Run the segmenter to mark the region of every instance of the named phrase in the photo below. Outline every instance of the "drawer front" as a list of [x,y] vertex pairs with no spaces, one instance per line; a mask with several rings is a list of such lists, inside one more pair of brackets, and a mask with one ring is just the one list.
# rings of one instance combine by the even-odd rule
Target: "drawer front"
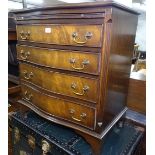
[[45,112],[53,116],[68,120],[90,128],[94,128],[95,118],[95,109],[87,106],[81,105],[57,98],[44,94],[39,91],[35,89],[33,89],[24,85],[22,85],[22,95],[23,99],[29,102]]
[[46,70],[36,67],[26,64],[22,63],[20,65],[20,73],[21,79],[23,79],[33,83],[34,84],[54,93],[60,94],[68,96],[86,100],[92,102],[96,103],[97,101],[97,91],[98,81],[97,79],[93,79],[75,76],[67,74],[50,71]]
[[99,70],[98,65],[99,67],[99,54],[88,53],[72,51],[63,50],[47,49],[40,48],[34,47],[22,46],[18,45],[17,47],[18,59],[21,60],[22,60],[36,64],[47,67],[62,69],[67,70],[82,72],[93,74],[98,74]]
[[18,25],[17,28],[17,36],[18,40],[19,40],[42,43],[53,44],[66,45],[81,46],[100,47],[101,47],[102,39],[102,25],[61,25],[51,24],[49,25],[23,25],[25,26]]

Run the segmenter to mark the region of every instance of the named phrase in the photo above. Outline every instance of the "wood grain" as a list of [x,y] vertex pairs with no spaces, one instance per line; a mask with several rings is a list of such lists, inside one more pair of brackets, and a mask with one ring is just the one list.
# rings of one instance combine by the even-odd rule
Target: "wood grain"
[[[53,49],[41,48],[19,45],[17,47],[17,58],[26,62],[30,62],[38,65],[47,67],[74,71],[78,72],[82,72],[92,74],[98,75],[100,71],[99,67],[100,61],[100,54],[80,51],[61,50]],[[83,62],[86,61],[90,62],[83,67]],[[75,60],[75,63],[71,63],[71,60]]]
[[[100,60],[97,73],[93,67],[85,72],[76,72],[67,67],[67,65],[60,61],[56,68],[52,68],[46,66],[42,66],[37,63],[25,61],[27,65],[21,59],[21,83],[26,84],[33,89],[41,90],[35,99],[36,107],[32,97],[32,102],[29,102],[24,99],[19,102],[29,107],[43,117],[52,121],[75,129],[83,133],[93,136],[91,137],[85,135],[84,136],[93,148],[95,154],[100,154],[101,150],[101,140],[123,115],[126,110],[126,105],[132,54],[133,49],[137,23],[138,13],[128,8],[126,8],[113,2],[109,2],[97,3],[89,3],[74,5],[60,6],[43,9],[39,8],[31,10],[21,11],[15,11],[15,14],[22,19],[17,19],[17,28],[18,44],[31,46],[35,46],[38,48],[37,52],[39,53],[37,59],[42,63],[48,63],[38,59],[41,49],[38,47],[52,49],[60,57],[62,50],[66,51],[63,58],[65,60],[68,56],[73,55],[81,61],[86,53],[90,54],[93,60],[93,66],[96,67],[95,63]],[[85,122],[85,124],[78,122],[78,126],[75,122],[64,121],[46,113],[54,107],[58,107],[53,112],[61,109],[63,105],[67,106],[68,104],[74,107],[81,112],[89,110],[94,106],[96,114],[94,119],[93,112],[90,112],[91,123]],[[73,82],[77,83],[76,91],[81,93],[86,83],[89,87],[89,91],[85,93],[85,95],[77,97],[71,90],[71,83]],[[29,80],[25,80],[22,72],[27,69],[27,75],[34,71],[34,76]],[[30,32],[30,37],[26,38],[26,40],[22,40],[19,34],[22,30],[25,33]],[[90,31],[93,35],[88,40],[85,34]],[[66,99],[69,99],[69,104],[58,101]],[[45,28],[51,28],[51,33],[45,33]],[[99,59],[95,60],[94,53],[99,54]],[[48,100],[44,99],[45,94],[50,95]],[[73,32],[77,32],[78,37],[73,37]],[[57,100],[50,99],[54,97],[58,99]],[[61,65],[66,67],[60,69]],[[80,108],[76,107],[80,103]],[[44,113],[39,109],[44,109]],[[75,117],[79,119],[79,114]],[[96,141],[92,137],[97,137]],[[84,43],[75,43],[77,42],[86,42]],[[48,91],[52,91],[51,95]],[[86,108],[82,107],[84,106],[89,106]],[[89,129],[94,125],[94,128]],[[74,55],[78,53],[77,57]],[[32,65],[31,67],[28,63]]]
[[8,94],[10,94],[19,93],[20,91],[20,85],[17,84],[10,81],[8,81]]
[[[17,36],[18,40],[25,40],[21,38],[20,32],[24,32],[24,36],[25,38],[26,33],[30,32],[30,37],[29,35],[28,39],[24,39],[31,42],[35,42],[53,44],[65,45],[84,46],[97,47],[101,47],[102,37],[101,35],[103,27],[102,25],[69,25],[50,24],[42,25],[36,24],[38,25],[28,25],[20,26],[22,25],[17,25]],[[82,44],[74,42],[72,35],[75,31],[78,35],[77,39],[75,39],[79,42],[87,42],[83,44]],[[93,33],[91,38],[86,40],[85,37],[85,36],[87,32]]]
[[17,36],[16,31],[15,29],[8,29],[8,41],[16,41],[17,40]]
[[[98,95],[97,94],[98,84],[98,80],[96,79],[90,79],[88,78],[75,76],[47,70],[42,69],[38,67],[34,67],[34,66],[22,63],[20,65],[20,78],[23,80],[25,80],[43,88],[54,93],[66,95],[85,100],[95,103],[97,102]],[[76,95],[74,92],[83,94],[82,93],[85,86],[87,86],[89,87],[88,91],[85,91],[83,95]],[[32,72],[33,74],[33,76],[29,78],[31,79],[26,79]],[[74,89],[72,88],[72,84],[76,84],[76,88]],[[24,75],[26,71],[28,75]]]
[[[96,109],[81,105],[80,105],[67,101],[47,95],[42,93],[37,90],[31,88],[24,85],[22,85],[22,95],[25,100],[32,103],[33,104],[41,110],[51,115],[51,116],[58,117],[62,119],[68,120],[73,122],[84,126],[90,128],[94,128],[95,116],[95,110]],[[27,100],[24,95],[27,90],[28,95],[32,94],[32,100]],[[83,113],[86,114],[85,118],[80,117]],[[74,110],[74,113],[72,114],[71,115],[70,110]],[[81,120],[82,121],[76,121],[74,118]],[[75,117],[73,118],[71,117]]]
[[105,127],[109,121],[110,123],[113,119],[115,115],[116,117],[119,112],[126,106],[127,102],[128,88],[130,73],[131,65],[131,61],[134,45],[136,29],[138,16],[116,8],[108,9],[107,7],[107,13],[105,16],[105,31],[104,44],[102,50],[102,60],[103,63],[101,67],[102,74],[101,72],[102,80],[100,90],[101,94],[100,95],[100,106],[98,103],[97,110],[97,122],[103,122]]
[[127,102],[127,106],[131,109],[138,112],[145,114],[146,114],[146,81],[140,80],[138,80],[130,78],[129,85],[128,95]]

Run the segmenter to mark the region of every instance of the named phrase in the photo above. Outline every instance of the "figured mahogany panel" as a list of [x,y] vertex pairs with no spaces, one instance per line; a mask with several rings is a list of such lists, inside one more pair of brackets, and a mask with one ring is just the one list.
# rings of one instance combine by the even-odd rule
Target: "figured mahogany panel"
[[66,120],[79,124],[88,128],[94,128],[95,120],[95,108],[92,108],[84,105],[80,105],[75,103],[64,100],[51,96],[45,94],[35,89],[33,89],[25,85],[22,85],[22,95],[23,99],[37,107],[42,111],[52,116],[61,118],[62,119]]
[[127,102],[127,106],[131,109],[138,112],[145,114],[146,114],[146,81],[142,80],[138,80],[136,79],[130,78],[129,85],[128,95]]
[[103,25],[77,25],[65,24],[67,25],[51,24],[42,25],[36,24],[38,25],[17,25],[17,36],[18,40],[43,43],[51,44],[68,45],[81,46],[100,47],[101,47],[102,39],[102,33]]
[[98,80],[96,79],[91,79],[89,78],[76,76],[62,73],[56,72],[51,71],[36,67],[33,66],[28,64],[21,63],[20,66],[20,76],[22,80],[25,80],[43,88],[54,93],[65,95],[77,98],[82,99],[95,103],[97,102],[98,94],[97,95],[98,85]]
[[100,54],[94,53],[88,53],[81,51],[77,51],[61,50],[42,48],[34,47],[17,45],[17,56],[19,60],[23,60],[24,61],[33,63],[39,65],[47,67],[61,69],[66,70],[70,70],[74,71],[83,72],[91,74],[98,74],[99,72],[99,70]]

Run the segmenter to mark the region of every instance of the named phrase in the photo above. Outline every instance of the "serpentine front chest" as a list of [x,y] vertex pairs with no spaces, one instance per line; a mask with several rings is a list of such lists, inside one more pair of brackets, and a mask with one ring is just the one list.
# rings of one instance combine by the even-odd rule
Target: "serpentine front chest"
[[[49,7],[14,11],[17,21],[17,32],[18,46],[17,44],[18,59],[20,63],[20,77],[22,92],[22,98],[19,102],[27,106],[43,117],[57,123],[74,129],[85,137],[92,145],[94,152],[99,155],[100,141],[103,137],[119,119],[123,116],[126,111],[126,100],[131,63],[132,51],[133,51],[138,15],[138,13],[126,7],[120,5],[115,2],[108,2],[88,3]],[[94,146],[94,142],[99,144]]]

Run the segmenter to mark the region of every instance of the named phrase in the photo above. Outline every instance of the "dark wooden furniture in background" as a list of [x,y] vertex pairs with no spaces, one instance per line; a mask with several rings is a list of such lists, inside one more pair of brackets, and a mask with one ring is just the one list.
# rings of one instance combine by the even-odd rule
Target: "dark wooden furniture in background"
[[[9,102],[15,102],[20,99],[19,96],[20,90],[19,81],[19,77],[14,75],[15,74],[11,74],[13,72],[12,70],[10,74],[10,69],[10,68],[14,68],[16,73],[17,71],[15,70],[18,70],[18,66],[10,63],[11,62],[7,62],[9,63],[8,72],[8,96]],[[16,29],[15,16],[14,18],[13,14],[9,13],[8,24],[8,45],[13,44],[16,46],[17,40]],[[10,53],[7,54],[10,55],[8,54],[14,55],[11,52],[12,52],[11,50]],[[10,51],[11,49],[11,47],[10,45]],[[16,57],[15,59],[17,59]]]
[[13,103],[20,99],[21,97],[20,98],[21,89],[20,85],[17,84],[10,81],[8,81],[8,101],[11,103]]
[[130,77],[129,84],[128,98],[127,103],[128,108],[133,110],[137,112],[139,112],[143,114],[146,114],[146,79],[145,75],[144,75],[141,73],[136,72],[132,72]]
[[138,13],[133,10],[111,1],[92,3],[85,3],[73,5],[53,6],[53,7],[22,10],[15,11],[17,22],[17,34],[18,42],[17,49],[20,62],[20,74],[22,94],[22,99],[18,102],[27,106],[43,117],[57,123],[74,129],[83,136],[91,145],[95,154],[100,154],[102,143],[102,139],[115,124],[125,113],[127,109],[126,104],[129,77],[130,73],[131,60],[137,24]]
[[16,26],[16,22],[14,14],[13,14],[9,12],[8,15],[8,47],[9,45],[8,50],[8,55],[9,59],[8,64],[8,79],[11,83],[12,82],[16,84],[19,84],[18,66],[17,62],[16,51],[14,47],[16,46],[17,41]]
[[[13,71],[10,74],[10,68],[14,68],[16,70],[18,69],[17,66],[13,65],[8,62],[9,63],[8,68],[8,103],[8,114],[16,112],[19,108],[20,107],[18,103],[17,102],[20,98],[20,93],[21,91],[19,83],[19,77],[18,77],[13,74],[11,74]],[[16,27],[14,15],[9,13],[8,18],[8,45],[13,44],[17,45],[16,44],[17,42]],[[8,130],[8,155],[13,155],[12,150],[13,145],[12,144],[12,128],[9,123]],[[8,54],[10,54],[9,51]]]
[[146,112],[146,76],[144,74],[136,72],[131,72],[129,83],[128,97],[127,101],[127,105],[129,109],[126,116],[128,120],[129,120],[135,124],[144,128],[145,129],[145,133],[138,150],[137,151],[137,155],[146,155],[146,120],[146,116],[145,118]]
[[16,31],[16,29],[9,28],[8,31],[8,38],[10,41],[15,40],[17,40]]

